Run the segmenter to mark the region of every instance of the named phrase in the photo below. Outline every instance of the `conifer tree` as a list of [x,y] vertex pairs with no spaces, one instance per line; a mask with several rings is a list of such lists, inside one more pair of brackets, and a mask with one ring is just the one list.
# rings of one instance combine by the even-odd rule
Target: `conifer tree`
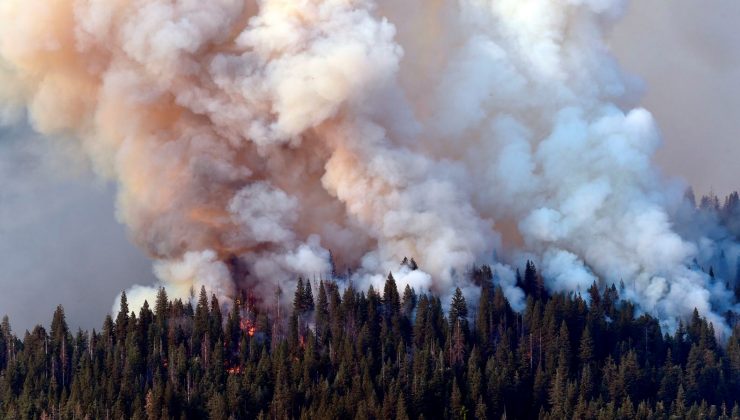
[[400,298],[394,277],[390,272],[385,283],[383,296],[384,314],[389,321],[394,317],[398,316],[400,312]]
[[126,293],[122,291],[120,299],[119,311],[116,319],[115,326],[117,339],[120,341],[124,341],[127,328],[127,323],[129,314],[129,310]]
[[412,313],[416,306],[417,301],[417,297],[415,292],[408,283],[404,289],[402,300],[403,315],[410,317]]
[[319,341],[325,344],[328,337],[329,327],[329,307],[324,282],[320,280],[317,300],[315,320],[316,324],[316,333]]
[[305,290],[303,278],[299,276],[296,286],[293,302],[293,310],[296,314],[301,315],[305,312],[306,308],[305,299]]
[[304,311],[309,312],[314,310],[315,306],[314,299],[313,295],[310,281],[306,280],[304,289],[303,298],[303,307]]

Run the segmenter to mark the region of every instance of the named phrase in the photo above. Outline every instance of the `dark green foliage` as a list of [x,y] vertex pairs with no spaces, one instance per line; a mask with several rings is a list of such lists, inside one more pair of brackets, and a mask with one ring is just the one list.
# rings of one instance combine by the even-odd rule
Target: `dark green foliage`
[[389,274],[381,294],[372,288],[363,292],[322,280],[314,290],[308,280],[298,279],[292,312],[267,304],[263,310],[245,295],[237,296],[223,308],[217,299],[201,289],[194,309],[189,302],[170,301],[162,288],[151,311],[147,302],[137,314],[130,311],[124,294],[115,320],[108,315],[100,332],[69,331],[62,306],[55,311],[48,331],[39,325],[20,339],[13,334],[7,317],[0,324],[0,418],[119,419],[252,419],[316,419],[551,418],[601,419],[740,418],[740,325],[721,344],[716,341],[714,327],[696,313],[672,335],[661,331],[656,320],[647,315],[637,317],[631,304],[619,300],[617,287],[599,288],[596,283],[587,291],[589,304],[579,295],[547,294],[535,265],[529,261],[518,281],[528,291],[526,309],[519,315],[512,310],[489,267],[474,267],[471,280],[482,288],[477,302],[467,302],[460,288],[451,295],[447,316],[439,297],[405,288],[401,298],[394,277]]

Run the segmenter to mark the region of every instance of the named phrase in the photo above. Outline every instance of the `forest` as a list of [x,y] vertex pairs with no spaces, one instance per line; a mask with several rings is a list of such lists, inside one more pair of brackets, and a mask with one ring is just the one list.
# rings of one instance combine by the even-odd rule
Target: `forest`
[[[733,312],[726,313],[727,324],[734,326],[730,337],[723,337],[696,311],[672,333],[664,332],[655,318],[638,312],[630,302],[619,298],[624,285],[594,283],[587,291],[550,294],[535,263],[529,262],[517,272],[517,284],[526,294],[526,307],[520,314],[512,310],[488,265],[471,267],[466,274],[481,290],[476,302],[468,302],[459,288],[446,303],[434,294],[399,289],[391,273],[381,290],[358,290],[348,282],[299,278],[290,310],[243,291],[230,302],[221,302],[203,288],[191,300],[169,299],[165,289],[137,312],[129,310],[124,292],[117,316],[106,316],[99,331],[70,330],[62,306],[56,307],[48,330],[40,325],[18,337],[6,316],[0,326],[0,417],[11,419],[437,419],[567,418],[582,419],[740,419],[740,327]],[[736,195],[722,207],[702,199],[705,210],[729,215],[728,206],[738,207]],[[414,260],[403,259],[408,269],[418,269]],[[288,291],[276,290],[276,301]]]

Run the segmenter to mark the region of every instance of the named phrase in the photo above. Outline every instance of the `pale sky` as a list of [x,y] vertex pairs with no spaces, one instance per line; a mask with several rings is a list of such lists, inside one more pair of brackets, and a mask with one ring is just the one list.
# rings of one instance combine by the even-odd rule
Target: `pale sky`
[[710,192],[723,195],[740,188],[740,67],[740,0],[638,0],[632,2],[626,17],[616,28],[612,36],[613,48],[623,68],[644,79],[646,90],[642,105],[652,112],[659,124],[664,136],[664,145],[657,157],[658,164],[669,174],[683,177],[694,187],[698,195]]

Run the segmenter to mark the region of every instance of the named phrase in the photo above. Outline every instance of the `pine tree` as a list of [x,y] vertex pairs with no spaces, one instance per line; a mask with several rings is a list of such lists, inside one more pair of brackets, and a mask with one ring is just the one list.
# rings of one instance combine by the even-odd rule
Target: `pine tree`
[[324,282],[320,280],[317,300],[315,320],[316,326],[316,334],[319,342],[325,343],[328,338],[329,326],[329,307],[326,294]]
[[211,305],[209,313],[209,323],[208,334],[211,340],[209,345],[213,345],[217,339],[223,336],[223,320],[222,309],[217,297],[215,294],[212,294],[211,299]]
[[551,411],[553,418],[566,418],[566,392],[567,380],[564,366],[556,369],[555,375],[550,386],[549,395],[549,403],[552,407]]
[[241,337],[241,326],[240,303],[239,299],[235,296],[232,302],[230,310],[228,315],[224,333],[224,338],[227,351],[226,356],[228,360],[234,362],[233,358],[238,352]]
[[466,417],[465,412],[466,411],[462,400],[462,394],[458,384],[456,378],[453,378],[451,397],[450,398],[451,404],[450,406],[452,414],[451,417],[454,419],[463,419]]
[[53,356],[52,367],[54,368],[52,374],[63,389],[69,386],[70,382],[69,378],[71,369],[71,363],[72,351],[68,328],[63,307],[59,305],[54,313],[50,333],[51,344],[50,352]]
[[205,286],[202,286],[200,290],[198,301],[195,311],[195,316],[193,330],[193,341],[191,344],[192,348],[200,350],[204,339],[208,332],[210,325],[209,302]]
[[315,307],[313,294],[310,281],[306,280],[304,289],[303,298],[303,307],[304,311],[308,312],[313,311]]
[[594,390],[594,380],[590,364],[584,364],[581,371],[580,380],[580,386],[579,393],[582,398],[587,401],[592,397]]
[[167,293],[164,287],[160,287],[157,294],[155,305],[155,315],[160,328],[164,328],[168,313],[169,306]]
[[125,336],[127,329],[127,325],[129,310],[126,293],[122,291],[120,299],[119,311],[116,320],[115,324],[116,336],[119,341],[125,341]]
[[407,408],[404,396],[400,395],[398,399],[398,401],[396,409],[396,419],[399,420],[409,420],[409,417]]
[[494,345],[493,334],[493,312],[491,292],[490,286],[484,285],[481,290],[476,317],[476,322],[475,326],[476,330],[476,339],[483,357],[487,357],[492,353]]
[[390,272],[385,283],[383,296],[384,314],[387,320],[390,320],[399,315],[400,311],[400,298],[394,277]]
[[410,317],[416,306],[417,301],[417,297],[415,291],[411,288],[409,284],[407,284],[404,290],[402,301],[403,313],[405,316]]
[[671,409],[672,415],[676,418],[685,418],[686,414],[686,402],[685,398],[684,389],[681,384],[678,389],[676,397]]
[[467,321],[468,311],[466,301],[459,286],[455,291],[450,304],[449,318],[450,326],[452,327],[459,322],[464,332],[467,333]]
[[593,340],[591,336],[590,328],[586,326],[581,337],[579,349],[579,360],[582,365],[586,365],[590,364],[593,360],[594,356],[594,345]]
[[299,276],[296,286],[293,303],[293,312],[298,315],[304,314],[306,309],[305,296],[305,290],[303,278]]

